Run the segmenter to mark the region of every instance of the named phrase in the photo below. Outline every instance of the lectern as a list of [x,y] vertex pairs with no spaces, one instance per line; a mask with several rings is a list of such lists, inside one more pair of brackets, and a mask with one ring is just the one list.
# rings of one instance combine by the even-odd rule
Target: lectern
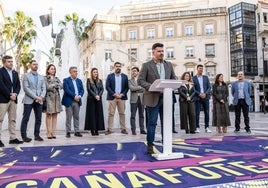
[[172,152],[172,118],[171,114],[174,112],[172,112],[173,98],[172,93],[173,89],[177,88],[181,87],[179,86],[185,81],[179,80],[162,79],[158,79],[156,80],[155,80],[151,86],[150,85],[149,91],[156,91],[163,92],[163,153],[157,154],[155,154],[151,155],[156,158],[158,160],[165,160],[181,158],[184,156],[182,152]]

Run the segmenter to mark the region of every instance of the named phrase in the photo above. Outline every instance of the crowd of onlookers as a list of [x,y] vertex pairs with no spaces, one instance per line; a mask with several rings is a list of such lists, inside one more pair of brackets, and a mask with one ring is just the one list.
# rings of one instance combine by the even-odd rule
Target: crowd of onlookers
[[[97,68],[92,68],[86,83],[87,97],[85,119],[83,123],[80,123],[79,113],[82,103],[81,99],[85,93],[82,80],[77,77],[77,67],[70,67],[69,72],[70,76],[62,80],[56,76],[56,67],[52,64],[48,65],[46,71],[46,76],[38,75],[38,63],[34,59],[30,63],[30,71],[24,75],[21,84],[18,74],[13,68],[13,59],[10,55],[2,58],[3,66],[0,70],[0,129],[2,129],[2,125],[5,114],[8,114],[8,128],[10,136],[9,144],[20,144],[24,142],[31,142],[31,138],[27,136],[27,127],[32,109],[35,115],[34,132],[34,140],[39,141],[44,141],[40,134],[40,130],[42,115],[42,111],[46,115],[45,119],[47,139],[56,139],[57,115],[63,110],[62,105],[65,107],[66,119],[65,123],[66,127],[66,137],[70,139],[73,125],[74,129],[74,136],[83,137],[78,125],[83,125],[85,130],[89,130],[93,136],[99,135],[99,131],[106,129],[105,134],[108,135],[114,133],[114,116],[117,109],[119,116],[120,130],[122,134],[127,134],[125,114],[128,97],[127,93],[130,89],[130,119],[131,135],[137,135],[136,120],[136,114],[138,110],[139,134],[147,134],[147,153],[150,154],[154,153],[153,148],[155,136],[155,131],[158,119],[160,116],[161,131],[163,135],[163,98],[165,97],[162,92],[153,92],[149,90],[153,82],[158,79],[178,79],[170,62],[164,60],[164,45],[161,43],[156,43],[152,45],[153,58],[149,61],[142,64],[141,70],[137,67],[131,67],[131,78],[129,79],[126,74],[121,72],[122,65],[119,61],[114,63],[114,71],[107,76],[105,86],[100,78]],[[203,111],[204,115],[205,132],[210,133],[212,132],[209,126],[210,103],[211,95],[213,101],[212,126],[216,127],[217,133],[227,133],[227,127],[231,125],[229,114],[229,105],[228,101],[229,93],[227,84],[224,82],[222,74],[217,74],[215,78],[215,82],[212,86],[207,76],[203,74],[203,65],[199,64],[197,67],[197,73],[193,77],[189,72],[185,72],[178,77],[183,81],[181,86],[173,92],[173,112],[177,98],[174,93],[179,95],[178,103],[180,110],[180,128],[184,130],[186,134],[195,134],[201,131],[199,122],[200,118],[200,112]],[[231,92],[233,96],[233,102],[235,113],[235,132],[240,132],[240,117],[242,109],[244,119],[246,132],[250,133],[249,119],[248,115],[250,103],[250,98],[251,88],[249,82],[245,80],[243,72],[239,71],[237,74],[237,80],[232,85]],[[17,99],[22,86],[25,95],[23,99],[23,115],[21,123],[20,130],[22,141],[17,138],[15,134],[17,103]],[[108,110],[108,121],[105,125],[104,118],[102,99],[104,88],[107,92]],[[174,117],[174,113],[172,117],[173,121],[173,133],[176,133]],[[1,137],[1,130],[0,133],[0,147],[4,147]],[[60,92],[63,88],[63,95],[61,99]]]

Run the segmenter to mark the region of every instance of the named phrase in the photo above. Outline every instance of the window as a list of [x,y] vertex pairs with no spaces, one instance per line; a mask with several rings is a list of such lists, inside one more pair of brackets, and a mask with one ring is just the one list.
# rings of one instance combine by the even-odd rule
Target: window
[[263,17],[264,23],[267,23],[267,14],[265,13],[263,13]]
[[187,58],[194,57],[194,47],[192,46],[188,46],[187,48],[186,46],[185,53]]
[[205,47],[205,51],[206,55],[205,53],[206,57],[214,57],[215,55],[215,45],[213,44],[206,44]]
[[169,27],[167,28],[166,29],[166,37],[173,37],[174,35],[174,29],[170,27]]
[[155,36],[155,29],[151,28],[152,29],[147,29],[147,38],[149,39],[153,39]]
[[172,48],[168,48],[166,49],[167,53],[167,58],[174,58],[174,49]]
[[105,50],[105,60],[106,62],[109,58],[112,62],[112,51],[110,50]]
[[216,75],[216,66],[207,66],[205,67],[206,69],[206,75],[210,78],[214,78]]
[[130,48],[132,49],[128,49],[128,55],[129,53],[128,57],[129,56],[128,60],[131,62],[136,62],[137,60],[137,49],[135,48]]
[[208,35],[212,35],[214,32],[214,28],[213,24],[209,24],[205,25],[205,34]]
[[185,35],[188,36],[192,36],[193,34],[193,26],[186,26],[185,29]]
[[152,57],[152,49],[148,49],[147,52],[147,59],[151,59]]
[[104,36],[106,41],[107,40],[112,40],[112,31],[105,31]]
[[194,66],[190,66],[192,67],[186,67],[186,71],[190,73],[192,78],[194,75],[194,68],[195,70]]
[[136,40],[136,31],[132,31],[134,30],[130,31],[129,32],[129,40]]

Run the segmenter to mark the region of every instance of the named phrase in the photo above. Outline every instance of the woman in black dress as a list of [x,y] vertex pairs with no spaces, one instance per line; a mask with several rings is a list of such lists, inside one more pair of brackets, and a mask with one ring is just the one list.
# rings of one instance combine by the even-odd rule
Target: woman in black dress
[[99,79],[98,74],[98,69],[96,68],[92,68],[91,71],[90,76],[91,77],[87,79],[87,89],[88,93],[87,102],[86,112],[85,125],[85,130],[90,130],[92,135],[99,135],[99,130],[105,130],[104,121],[103,110],[102,99],[102,95],[104,90],[102,80]]
[[217,132],[220,133],[226,133],[227,131],[227,126],[229,126],[231,125],[230,121],[229,112],[228,95],[229,96],[228,88],[227,84],[223,81],[223,75],[221,74],[217,74],[219,75],[216,75],[215,83],[212,88],[213,104],[213,115],[212,126],[217,127]]

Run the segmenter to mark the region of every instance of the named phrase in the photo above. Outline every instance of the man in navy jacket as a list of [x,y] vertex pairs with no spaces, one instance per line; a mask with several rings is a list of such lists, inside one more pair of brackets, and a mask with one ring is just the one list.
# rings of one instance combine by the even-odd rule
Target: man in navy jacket
[[0,147],[4,147],[4,145],[1,140],[1,138],[2,124],[6,113],[8,113],[8,128],[10,136],[10,139],[9,144],[20,144],[24,142],[19,140],[16,137],[15,131],[16,125],[17,97],[19,93],[21,88],[20,81],[18,75],[18,73],[14,70],[12,70],[13,66],[13,58],[10,56],[5,56],[2,58],[3,66],[0,70]]
[[113,132],[114,122],[114,115],[116,108],[118,109],[120,124],[121,133],[124,134],[129,134],[126,130],[125,121],[125,101],[127,100],[128,84],[128,76],[123,73],[121,73],[121,63],[119,62],[115,62],[114,65],[114,73],[109,74],[106,81],[107,98],[109,106],[108,109],[108,128],[106,133],[107,135],[112,133]]
[[199,121],[200,117],[201,105],[202,105],[204,111],[205,117],[205,132],[210,133],[211,133],[211,130],[209,128],[209,101],[210,97],[211,87],[208,76],[204,75],[203,74],[203,65],[199,64],[198,66],[197,64],[197,75],[194,76],[193,79],[196,96],[196,100],[195,104],[196,108],[196,133],[199,133],[200,131]]

